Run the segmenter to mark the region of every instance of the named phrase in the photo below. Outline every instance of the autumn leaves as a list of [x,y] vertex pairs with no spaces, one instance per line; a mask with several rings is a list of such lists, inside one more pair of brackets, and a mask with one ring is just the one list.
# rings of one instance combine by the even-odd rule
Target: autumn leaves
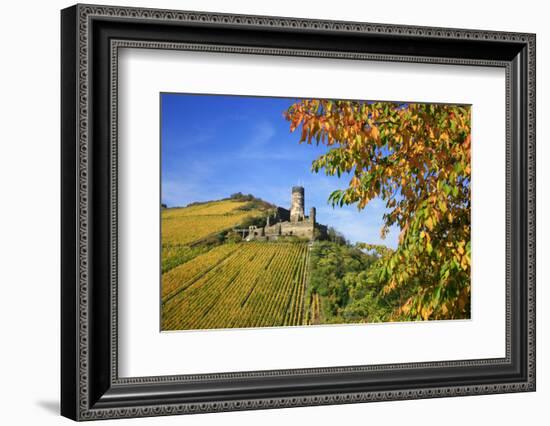
[[470,182],[471,178],[470,153],[470,106],[452,105],[320,100],[301,100],[291,106],[285,114],[292,131],[301,127],[300,143],[325,144],[329,149],[312,163],[312,171],[349,178],[347,187],[330,193],[329,200],[333,205],[355,204],[362,210],[370,200],[378,197],[386,202],[387,211],[381,233],[385,234],[392,225],[397,225],[401,231],[397,249],[383,254],[376,266],[376,272],[384,293],[399,301],[391,319],[441,319],[468,318],[470,314]]

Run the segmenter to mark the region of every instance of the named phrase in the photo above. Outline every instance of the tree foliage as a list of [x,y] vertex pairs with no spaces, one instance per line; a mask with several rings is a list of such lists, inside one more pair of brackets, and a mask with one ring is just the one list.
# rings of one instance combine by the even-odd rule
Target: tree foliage
[[320,323],[371,322],[377,322],[388,316],[388,311],[383,312],[377,298],[367,286],[368,275],[371,267],[376,260],[376,256],[364,253],[360,248],[338,242],[326,241],[318,241],[312,246],[310,254],[310,274],[306,297],[309,301],[314,293],[319,295],[320,307],[320,314],[318,319]]
[[399,301],[390,319],[447,319],[468,317],[470,312],[470,181],[471,177],[470,156],[470,107],[458,105],[416,104],[323,100],[301,100],[293,105],[284,113],[292,131],[301,130],[300,143],[326,145],[327,151],[313,162],[312,171],[350,178],[347,187],[333,192],[328,199],[334,205],[355,204],[362,210],[372,199],[381,198],[388,209],[383,218],[382,237],[395,225],[400,229],[398,249],[381,254],[376,270],[378,283],[382,284],[381,293]]

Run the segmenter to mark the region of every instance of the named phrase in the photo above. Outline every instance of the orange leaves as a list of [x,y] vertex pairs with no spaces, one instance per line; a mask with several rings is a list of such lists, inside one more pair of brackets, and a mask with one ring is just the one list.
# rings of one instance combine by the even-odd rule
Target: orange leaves
[[391,280],[383,289],[382,291],[384,294],[388,294],[394,290],[397,286],[397,284],[395,280]]
[[359,187],[361,183],[359,178],[358,177],[354,175],[350,181],[350,187],[357,188]]
[[469,304],[470,296],[470,289],[469,287],[467,288],[463,288],[459,295],[457,299],[457,306],[460,311],[464,310],[465,309],[467,304]]
[[451,251],[452,255],[456,265],[456,267],[468,272],[468,275],[470,270],[471,262],[471,257],[469,247],[471,246],[466,241],[462,240],[447,244]]
[[428,217],[425,222],[426,227],[430,230],[433,230],[434,226],[434,222],[432,218],[433,217]]
[[421,315],[423,320],[428,320],[430,316],[433,312],[433,308],[428,306],[424,306],[421,310]]
[[[302,129],[301,137],[299,142],[301,143],[305,141],[307,137],[308,131],[307,133],[307,128],[304,126]],[[291,131],[295,131],[294,130],[291,125]]]
[[412,304],[412,298],[410,298],[400,307],[399,312],[405,315],[409,314],[410,310],[411,312]]
[[470,256],[463,256],[461,259],[460,264],[461,268],[465,271],[469,270],[470,266]]
[[358,203],[358,208],[361,210],[365,208],[367,204],[370,200],[369,198],[365,197],[360,197],[360,199]]
[[303,120],[304,116],[303,108],[296,104],[293,107],[289,108],[290,109],[283,114],[286,119],[291,121],[290,128],[290,132],[294,132],[295,130],[300,124]]
[[468,133],[465,139],[463,144],[466,151],[467,150],[469,154],[470,150],[471,140],[471,135],[472,134]]
[[375,140],[379,140],[380,136],[380,131],[379,133],[378,127],[375,126],[370,128],[369,136]]

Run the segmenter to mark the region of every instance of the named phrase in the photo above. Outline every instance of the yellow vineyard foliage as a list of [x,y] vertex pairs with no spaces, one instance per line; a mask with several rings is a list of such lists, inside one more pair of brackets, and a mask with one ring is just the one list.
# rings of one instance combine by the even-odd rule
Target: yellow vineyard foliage
[[198,256],[191,260],[170,270],[162,275],[162,300],[164,301],[179,291],[181,291],[188,286],[196,279],[213,268],[233,253],[239,247],[235,244],[224,244],[213,249],[203,254]]
[[306,269],[308,262],[308,248],[305,242],[272,243],[260,242],[250,242],[221,246],[206,254],[196,258],[197,262],[186,262],[166,274],[166,297],[163,301],[161,320],[163,330],[264,327],[302,324],[303,320]]
[[216,233],[230,228],[237,225],[247,218],[257,214],[257,212],[240,210],[238,209],[247,203],[229,200],[223,200],[202,205],[198,205],[182,208],[177,208],[163,209],[161,215],[161,226],[162,244],[167,245],[176,244],[183,245],[191,243]]

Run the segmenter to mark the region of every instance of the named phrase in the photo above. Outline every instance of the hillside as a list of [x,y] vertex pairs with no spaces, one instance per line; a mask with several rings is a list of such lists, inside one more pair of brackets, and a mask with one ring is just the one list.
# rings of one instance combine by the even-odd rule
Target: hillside
[[297,325],[303,324],[307,270],[308,266],[308,242],[292,238],[276,242],[244,242],[232,229],[262,222],[273,205],[248,195],[235,194],[232,198],[201,203],[194,203],[186,207],[163,209],[161,218],[162,246],[162,330],[169,330]]
[[236,244],[225,244],[197,257],[191,261],[177,267],[163,275],[162,330],[232,328],[298,325],[302,324],[308,260],[308,248],[306,242],[278,242],[274,243],[251,242]]
[[192,243],[224,230],[230,229],[235,226],[241,223],[247,218],[261,213],[256,210],[243,210],[247,203],[243,201],[221,200],[192,206],[188,207],[164,209],[162,211],[162,241],[163,245],[174,245],[172,244],[184,245]]
[[191,205],[187,207],[175,208],[164,208],[161,212],[162,269],[164,273],[206,251],[223,241],[224,235],[233,228],[242,224],[247,221],[252,221],[265,215],[265,207],[251,201],[243,201],[231,199],[227,199]]
[[276,239],[251,240],[245,241],[239,233],[231,230],[266,223],[266,216],[273,213],[274,206],[250,196],[200,203],[195,203],[187,207],[162,209],[161,330],[174,330],[290,326],[353,322],[380,321],[388,317],[389,305],[377,296],[380,290],[372,284],[372,275],[368,271],[377,258],[349,244],[334,231],[330,241],[312,240],[295,236],[280,236]]

